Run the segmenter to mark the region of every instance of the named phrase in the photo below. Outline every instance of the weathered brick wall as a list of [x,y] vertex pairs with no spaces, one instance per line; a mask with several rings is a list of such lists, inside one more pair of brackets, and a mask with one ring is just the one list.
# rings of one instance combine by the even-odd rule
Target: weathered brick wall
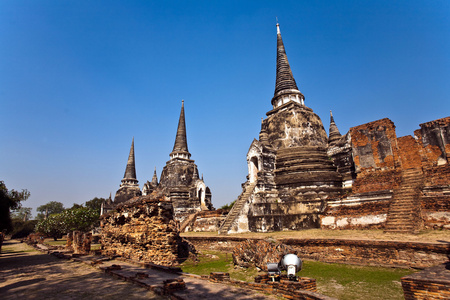
[[448,261],[448,254],[450,250],[450,245],[446,244],[417,243],[405,242],[383,241],[345,240],[293,239],[279,240],[298,251],[298,256],[302,258],[317,260],[327,262],[352,264],[378,266],[386,266],[410,268],[424,268]]
[[173,209],[171,203],[162,196],[151,194],[153,195],[143,196],[136,200],[123,203],[117,206],[115,211],[103,216],[102,219],[102,236],[101,241],[103,255],[118,255],[130,259],[145,262],[149,262],[166,266],[172,266],[178,264],[178,247],[181,239],[177,230],[177,225],[173,218]]
[[371,202],[352,205],[342,205],[333,207],[329,206],[325,212],[321,217],[321,229],[380,229],[384,228],[385,222],[389,207],[389,201],[378,201],[376,202]]
[[397,140],[394,123],[390,120],[387,118],[350,128],[353,158],[357,177],[352,188],[353,193],[362,193],[389,189],[393,189],[398,185],[400,173],[396,168],[399,164],[399,158]]
[[425,162],[427,166],[441,165],[449,162],[450,150],[450,116],[445,118],[439,119],[424,123],[420,125],[420,129],[415,131],[414,133],[419,142],[421,143],[424,150]]
[[421,208],[423,225],[425,229],[450,229],[450,195],[437,195],[433,196],[423,196],[421,199]]
[[[280,239],[277,241],[290,246],[296,251],[301,259],[308,259],[326,262],[343,263],[361,265],[386,266],[394,267],[415,268],[424,268],[448,261],[447,253],[450,253],[450,244],[383,241],[345,240],[329,239],[331,240],[313,239]],[[248,239],[237,237],[221,237],[188,237],[187,239],[195,245],[196,249],[211,249],[229,252],[239,243]]]
[[204,211],[198,212],[193,224],[189,226],[188,231],[201,232],[214,232],[219,230],[220,226],[224,221],[229,211],[227,210],[218,209],[213,211]]
[[402,169],[418,168],[422,168],[422,159],[420,146],[418,142],[412,136],[408,135],[408,136],[401,137],[397,139],[399,150],[400,159],[402,164]]
[[350,128],[351,140],[352,144],[354,161],[357,172],[370,168],[394,168],[398,159],[397,139],[395,130],[395,126],[393,122],[387,118],[379,120]]
[[439,282],[434,282],[431,280],[420,280],[402,279],[402,285],[404,293],[405,300],[414,300],[418,299],[431,300],[435,300],[450,299],[450,282],[445,283]]
[[395,169],[390,169],[388,170],[372,170],[372,172],[366,171],[358,174],[356,179],[353,184],[352,189],[353,193],[364,193],[378,191],[388,190],[392,190],[399,187],[401,180],[401,170]]
[[424,177],[425,181],[424,184],[429,187],[432,186],[442,186],[442,185],[446,186],[450,185],[450,165],[446,164],[446,165],[432,167],[428,168],[424,168]]
[[450,263],[446,263],[406,276],[401,279],[405,300],[422,299],[434,300],[435,299],[450,299]]

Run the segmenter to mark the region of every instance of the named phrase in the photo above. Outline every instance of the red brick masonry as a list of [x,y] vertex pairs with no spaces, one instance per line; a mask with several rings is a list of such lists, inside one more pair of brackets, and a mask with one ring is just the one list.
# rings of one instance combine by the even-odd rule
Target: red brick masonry
[[[447,262],[450,254],[450,244],[438,243],[426,243],[383,241],[359,240],[317,239],[278,239],[279,242],[290,246],[298,251],[298,254],[301,259],[308,259],[326,262],[341,263],[361,265],[380,266],[407,268],[416,268],[421,269]],[[231,252],[237,243],[247,240],[246,238],[236,237],[219,236],[217,237],[187,237],[186,239],[193,243],[197,249],[211,249]]]

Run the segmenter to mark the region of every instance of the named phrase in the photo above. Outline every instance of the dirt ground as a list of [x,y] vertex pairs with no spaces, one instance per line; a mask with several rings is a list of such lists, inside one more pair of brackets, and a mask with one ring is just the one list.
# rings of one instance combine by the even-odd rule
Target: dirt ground
[[264,294],[248,289],[217,283],[212,283],[192,275],[184,275],[157,270],[152,268],[147,269],[130,262],[111,260],[105,261],[99,266],[105,268],[114,264],[120,265],[121,269],[110,271],[114,276],[107,275],[91,265],[91,258],[96,258],[88,255],[77,258],[77,262],[64,259],[59,259],[51,255],[41,253],[28,246],[16,240],[7,240],[0,255],[0,299],[96,299],[170,299],[155,294],[141,286],[132,284],[131,281],[136,281],[136,274],[146,273],[147,277],[138,280],[140,284],[144,284],[149,287],[158,286],[162,287],[164,280],[181,279],[186,283],[186,289],[173,292],[182,299],[199,300],[207,299],[224,300],[232,300],[236,299],[249,300],[273,300],[280,299],[273,295]]
[[110,277],[99,270],[80,263],[63,260],[37,251],[27,245],[16,240],[8,240],[4,242],[0,256],[0,296],[1,300],[14,299],[130,299],[166,299],[138,286]]

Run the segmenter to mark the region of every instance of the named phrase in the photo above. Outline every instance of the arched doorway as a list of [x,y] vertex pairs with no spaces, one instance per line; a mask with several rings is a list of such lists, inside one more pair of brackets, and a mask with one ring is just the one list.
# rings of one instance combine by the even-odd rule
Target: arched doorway
[[250,179],[251,184],[257,180],[257,174],[259,170],[258,166],[259,166],[258,158],[254,156],[250,159]]

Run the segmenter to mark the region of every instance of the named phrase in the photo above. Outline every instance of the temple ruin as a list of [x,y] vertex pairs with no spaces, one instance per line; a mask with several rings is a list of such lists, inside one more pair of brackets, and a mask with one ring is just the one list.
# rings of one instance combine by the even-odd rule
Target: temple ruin
[[145,183],[141,193],[136,176],[133,140],[124,177],[113,202],[110,198],[104,205],[104,211],[112,210],[117,204],[160,191],[172,202],[174,220],[179,221],[181,230],[200,231],[204,230],[231,233],[254,231],[260,232],[314,228],[334,229],[377,228],[395,232],[416,232],[422,228],[450,229],[450,116],[422,124],[413,136],[397,137],[394,123],[387,118],[352,127],[346,134],[341,134],[331,111],[328,136],[320,118],[310,107],[306,106],[305,97],[300,91],[290,68],[279,26],[277,23],[276,81],[274,94],[270,101],[272,106],[261,123],[259,138],[252,141],[247,154],[248,173],[247,180],[242,185],[242,191],[229,214],[223,211],[210,213],[214,209],[211,202],[211,192],[199,174],[197,166],[191,158],[187,143],[184,102],[182,104],[175,141],[170,157],[163,169],[159,181],[155,169],[152,180]]
[[108,199],[102,206],[102,214],[106,213],[115,209],[119,204],[139,198],[141,196],[146,196],[150,195],[154,192],[162,192],[169,200],[173,207],[173,215],[174,219],[181,222],[189,215],[194,213],[213,209],[211,201],[212,194],[209,188],[199,174],[195,161],[190,159],[191,155],[188,149],[185,119],[184,100],[182,104],[174,146],[170,155],[170,159],[163,168],[159,183],[156,172],[156,167],[151,181],[146,181],[141,192],[136,175],[135,159],[134,150],[134,137],[133,139],[128,159],[124,176],[121,182],[120,188],[116,192],[114,200]]
[[382,228],[387,231],[402,232],[415,232],[423,227],[446,228],[450,226],[450,170],[449,166],[450,140],[450,117],[421,124],[421,129],[414,131],[414,137],[409,136],[397,138],[394,123],[388,119],[384,119],[353,127],[345,135],[341,135],[330,111],[330,134],[327,136],[321,120],[305,103],[305,97],[300,91],[291,71],[278,24],[277,25],[277,47],[275,92],[271,101],[272,109],[262,121],[258,140],[254,139],[247,154],[248,172],[247,181],[242,185],[243,191],[220,228],[219,233],[258,231],[296,230],[306,228],[346,229],[351,228]]

